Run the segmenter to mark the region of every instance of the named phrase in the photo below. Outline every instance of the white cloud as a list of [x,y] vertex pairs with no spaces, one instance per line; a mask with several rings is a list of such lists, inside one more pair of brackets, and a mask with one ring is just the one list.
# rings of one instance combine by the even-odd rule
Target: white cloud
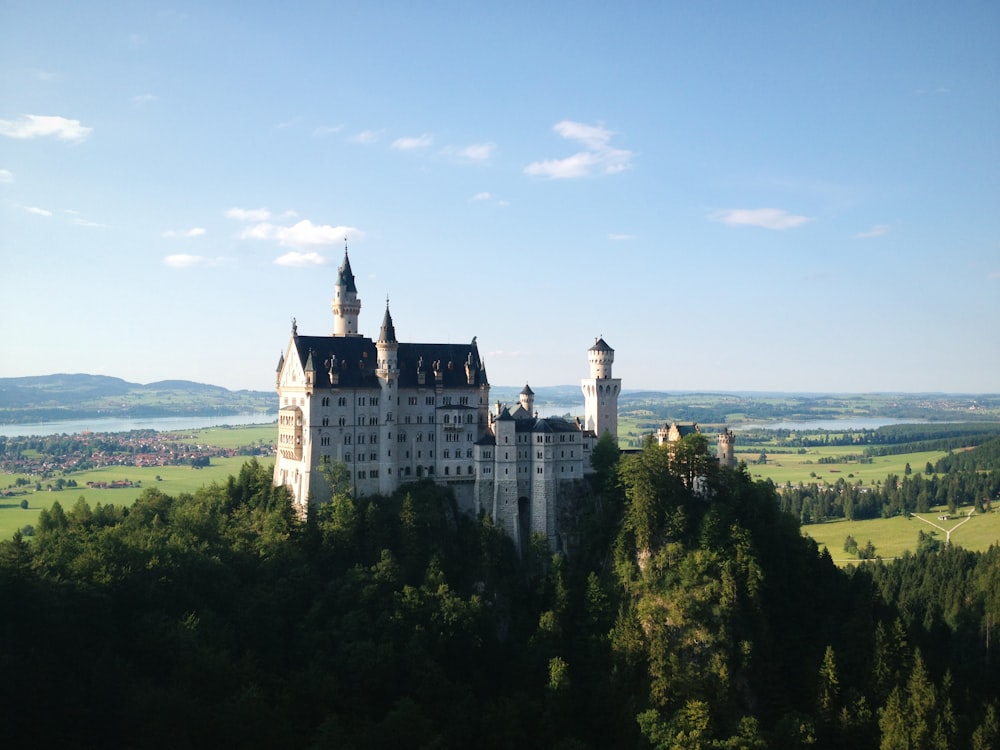
[[45,136],[53,136],[61,140],[76,142],[80,142],[86,139],[93,129],[81,125],[80,121],[56,116],[25,115],[18,121],[0,120],[0,135],[21,139],[27,139]]
[[139,107],[157,100],[157,96],[150,93],[146,93],[134,96],[130,100],[134,107]]
[[493,197],[491,193],[483,191],[485,192],[480,192],[474,195],[472,198],[473,201],[484,201],[489,200]]
[[463,148],[458,151],[458,157],[465,161],[479,163],[489,161],[493,154],[496,148],[496,144],[491,142],[490,143],[472,144]]
[[201,236],[205,234],[206,230],[200,227],[196,227],[186,230],[169,230],[163,233],[163,237],[168,238],[191,238]]
[[192,255],[184,254],[167,255],[163,260],[164,264],[174,268],[188,268],[206,264],[208,260],[203,256]]
[[274,240],[284,247],[303,248],[332,245],[349,238],[357,238],[364,235],[356,228],[344,226],[316,225],[305,218],[291,226],[282,226],[267,222],[258,223],[248,227],[239,234],[240,239]]
[[855,235],[855,238],[862,239],[880,237],[888,234],[890,230],[890,226],[885,224],[879,224],[874,226],[870,229],[859,233]]
[[302,120],[302,116],[295,116],[289,120],[281,122],[275,124],[275,129],[286,129],[298,124]]
[[612,241],[625,241],[634,239],[634,235],[630,234],[622,233],[609,233],[607,236],[608,239]]
[[380,131],[364,130],[349,139],[352,142],[360,144],[371,144],[377,142],[380,137]]
[[391,144],[391,148],[398,150],[411,150],[429,147],[432,143],[432,136],[425,134],[418,136],[410,136],[402,137],[396,140]]
[[562,121],[553,126],[553,130],[563,138],[580,143],[586,150],[562,159],[551,159],[534,162],[525,167],[524,172],[529,175],[545,177],[549,179],[562,179],[586,177],[594,173],[609,174],[616,174],[630,168],[634,153],[629,150],[614,148],[609,144],[614,132],[601,126],[593,126],[571,121]]
[[30,213],[41,216],[48,217],[52,216],[52,212],[46,209],[32,206],[28,206],[23,209]]
[[14,183],[14,176],[12,172],[6,169],[0,169],[0,183]]
[[332,135],[341,132],[343,128],[342,124],[335,126],[320,126],[314,129],[313,134],[314,136],[321,137]]
[[324,265],[329,261],[315,251],[304,253],[296,251],[292,251],[275,259],[274,264],[290,267],[307,267],[320,265]]
[[248,222],[264,222],[271,218],[271,213],[267,208],[253,209],[245,209],[234,207],[224,212],[227,218]]
[[794,215],[782,209],[762,208],[760,209],[727,209],[714,212],[707,218],[732,226],[753,226],[775,230],[781,230],[798,227],[812,220],[809,216]]
[[93,221],[79,217],[70,218],[70,222],[72,225],[92,228],[108,228],[108,225],[103,223]]

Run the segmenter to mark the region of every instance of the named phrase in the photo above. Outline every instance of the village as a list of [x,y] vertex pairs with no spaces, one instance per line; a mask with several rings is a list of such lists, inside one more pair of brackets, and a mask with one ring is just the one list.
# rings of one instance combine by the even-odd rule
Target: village
[[[73,479],[63,479],[71,474],[108,466],[135,467],[153,467],[187,465],[197,468],[208,466],[213,458],[269,453],[270,448],[266,446],[247,446],[231,448],[184,442],[193,439],[195,435],[173,432],[157,432],[149,429],[118,433],[98,433],[86,432],[69,435],[18,437],[0,437],[0,472],[30,476],[38,480],[50,479],[58,475],[63,486],[75,486]],[[107,482],[107,488],[123,488],[132,485],[127,482]],[[17,494],[17,489],[0,490],[1,495]]]

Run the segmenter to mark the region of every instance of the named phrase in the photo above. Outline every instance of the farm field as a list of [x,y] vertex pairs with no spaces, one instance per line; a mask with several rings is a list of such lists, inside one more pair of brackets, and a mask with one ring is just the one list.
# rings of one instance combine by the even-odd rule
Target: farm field
[[[79,486],[66,488],[60,491],[34,491],[34,477],[26,495],[0,498],[0,539],[9,539],[14,532],[29,524],[35,526],[40,509],[51,507],[56,500],[68,511],[81,496],[93,507],[96,503],[122,505],[131,505],[145,489],[154,487],[169,495],[190,493],[207,484],[224,481],[231,475],[237,474],[244,463],[252,459],[246,456],[237,456],[229,458],[212,458],[210,466],[198,469],[182,465],[154,467],[112,466],[68,474],[65,478],[76,480]],[[127,479],[139,485],[129,488],[113,489],[88,488],[86,482],[109,482]],[[19,475],[0,472],[0,488],[13,484]],[[273,460],[269,457],[257,460],[272,466]],[[27,509],[20,508],[20,502],[26,499],[29,505]],[[249,444],[245,439],[236,445]]]
[[[746,462],[748,471],[754,479],[771,479],[776,485],[805,483],[821,483],[834,484],[841,478],[853,484],[861,480],[866,486],[884,481],[887,475],[896,474],[902,479],[907,462],[914,473],[923,473],[927,463],[935,464],[939,459],[946,455],[946,451],[930,451],[871,457],[871,463],[859,463],[856,459],[848,461],[847,456],[857,456],[863,454],[864,446],[827,446],[806,448],[804,453],[775,453],[769,452],[768,447],[754,446],[752,451],[739,450],[739,438],[737,434],[736,460]],[[755,464],[763,450],[768,455],[767,464]],[[820,459],[835,459],[839,463],[819,463]]]
[[947,534],[920,519],[924,519],[947,530],[954,529],[962,523],[951,535],[951,543],[971,551],[985,551],[992,545],[1000,544],[1000,513],[974,514],[971,519],[963,523],[972,506],[959,507],[949,521],[941,521],[938,517],[948,512],[946,508],[933,508],[930,512],[913,516],[909,518],[899,516],[887,519],[874,519],[857,521],[837,520],[803,526],[803,533],[816,541],[820,546],[828,549],[832,558],[838,565],[857,564],[864,562],[844,550],[844,541],[850,534],[862,548],[870,540],[874,546],[876,555],[886,560],[901,556],[906,551],[915,552],[918,544],[918,532],[933,533],[934,538],[944,542]]

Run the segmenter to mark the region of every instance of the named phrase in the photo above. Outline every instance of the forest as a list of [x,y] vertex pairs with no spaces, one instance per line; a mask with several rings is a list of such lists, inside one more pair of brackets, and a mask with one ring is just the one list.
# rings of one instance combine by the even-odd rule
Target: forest
[[[773,484],[715,464],[703,436],[694,435],[668,448],[650,444],[627,457],[603,439],[594,450],[593,501],[582,514],[566,554],[552,554],[541,537],[519,550],[487,519],[460,514],[448,490],[429,483],[411,483],[390,497],[353,497],[344,489],[305,522],[297,520],[266,467],[252,459],[227,481],[174,497],[148,488],[132,507],[57,503],[41,513],[34,538],[0,541],[0,664],[4,737],[7,746],[319,748],[797,748],[1000,748],[1000,661],[995,643],[1000,612],[1000,547],[973,554],[958,547],[922,549],[897,561],[841,570],[800,531],[798,516],[782,510]],[[956,471],[986,471],[997,447],[987,444],[964,454]]]

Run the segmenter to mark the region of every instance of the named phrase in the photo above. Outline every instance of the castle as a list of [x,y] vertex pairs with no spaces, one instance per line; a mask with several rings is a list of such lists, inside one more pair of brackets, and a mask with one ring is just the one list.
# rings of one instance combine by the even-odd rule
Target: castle
[[358,333],[361,304],[346,247],[331,303],[334,320],[332,336],[301,336],[293,319],[290,341],[277,366],[276,383],[279,399],[278,447],[273,483],[287,487],[299,515],[331,497],[325,467],[339,461],[347,467],[354,495],[391,493],[406,482],[427,478],[452,488],[461,509],[472,514],[487,513],[520,544],[535,532],[544,535],[555,549],[560,544],[556,509],[561,496],[590,470],[590,454],[596,439],[606,431],[617,440],[618,399],[622,381],[612,377],[614,350],[601,338],[589,349],[590,377],[582,381],[585,404],[584,421],[537,416],[532,389],[525,385],[516,405],[490,404],[489,382],[475,337],[467,344],[399,343],[387,301],[377,342]]
[[[600,337],[588,351],[589,377],[582,380],[584,419],[540,418],[534,407],[534,394],[527,384],[514,405],[490,404],[490,387],[475,337],[467,344],[400,343],[387,302],[377,342],[358,333],[361,304],[346,247],[338,272],[331,306],[335,324],[331,336],[300,336],[293,318],[290,342],[278,362],[276,380],[279,403],[278,445],[273,482],[287,487],[300,517],[331,497],[327,468],[336,462],[345,466],[354,495],[389,494],[407,482],[427,479],[452,488],[460,509],[474,515],[486,513],[522,547],[534,533],[543,535],[554,550],[563,547],[559,520],[562,510],[581,494],[584,475],[591,472],[590,451],[605,432],[617,441],[621,379],[612,377],[614,350]],[[726,455],[720,435],[720,457]]]

